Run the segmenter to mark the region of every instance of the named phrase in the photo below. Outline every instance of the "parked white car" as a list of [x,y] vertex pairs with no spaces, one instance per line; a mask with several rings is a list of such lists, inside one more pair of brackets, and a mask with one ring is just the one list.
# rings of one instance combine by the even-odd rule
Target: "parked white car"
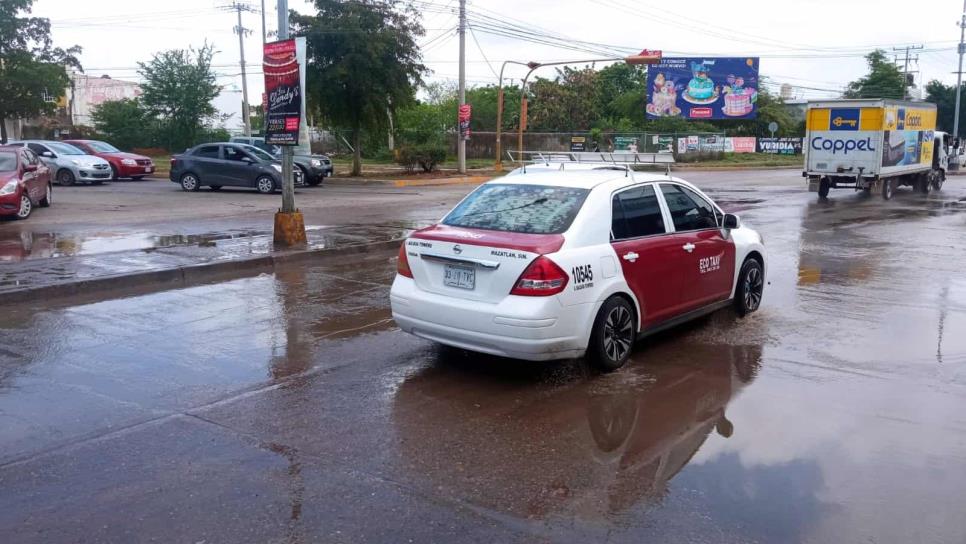
[[62,142],[43,140],[26,140],[10,143],[10,145],[25,146],[34,152],[51,171],[53,178],[59,185],[68,186],[78,182],[97,184],[110,180],[113,175],[109,163],[103,159],[86,153],[73,145]]

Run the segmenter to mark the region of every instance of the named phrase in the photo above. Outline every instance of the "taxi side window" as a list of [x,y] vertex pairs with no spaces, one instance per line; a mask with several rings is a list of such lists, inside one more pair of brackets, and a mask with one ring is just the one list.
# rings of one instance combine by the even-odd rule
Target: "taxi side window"
[[717,228],[719,224],[719,215],[713,206],[694,192],[686,188],[675,185],[662,184],[661,188],[670,212],[676,232],[700,230],[710,228]]
[[615,240],[627,239],[666,233],[666,231],[660,207],[653,186],[647,185],[625,190],[615,195],[612,202],[613,215],[612,220],[612,235]]

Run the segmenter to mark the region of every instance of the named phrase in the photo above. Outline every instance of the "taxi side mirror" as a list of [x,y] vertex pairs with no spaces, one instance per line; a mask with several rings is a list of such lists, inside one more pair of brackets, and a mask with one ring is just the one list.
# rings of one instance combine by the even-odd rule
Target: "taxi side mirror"
[[733,214],[725,214],[723,219],[723,223],[722,225],[724,229],[736,229],[740,227],[740,220],[738,216]]
[[34,172],[38,170],[38,165],[34,164],[25,164],[23,167],[23,171],[26,172]]

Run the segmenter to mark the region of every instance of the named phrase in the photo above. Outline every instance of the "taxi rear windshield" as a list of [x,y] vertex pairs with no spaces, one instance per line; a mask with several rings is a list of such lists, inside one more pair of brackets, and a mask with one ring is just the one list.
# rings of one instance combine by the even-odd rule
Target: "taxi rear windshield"
[[480,187],[472,193],[442,220],[443,225],[522,233],[547,234],[558,234],[567,230],[581,207],[588,193],[589,189],[539,185],[507,184],[488,184]]

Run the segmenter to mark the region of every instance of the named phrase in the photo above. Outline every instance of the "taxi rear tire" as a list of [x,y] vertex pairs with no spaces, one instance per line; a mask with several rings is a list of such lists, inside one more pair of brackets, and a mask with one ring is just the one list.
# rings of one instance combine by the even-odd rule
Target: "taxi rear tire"
[[743,317],[750,313],[757,311],[760,306],[764,287],[764,276],[761,264],[755,258],[747,258],[742,267],[738,279],[738,283],[735,291],[734,306],[739,317]]
[[593,364],[605,372],[613,371],[623,366],[631,355],[636,337],[636,312],[632,305],[625,299],[619,296],[611,296],[603,305],[597,315],[590,338],[590,343],[587,350],[588,357]]

